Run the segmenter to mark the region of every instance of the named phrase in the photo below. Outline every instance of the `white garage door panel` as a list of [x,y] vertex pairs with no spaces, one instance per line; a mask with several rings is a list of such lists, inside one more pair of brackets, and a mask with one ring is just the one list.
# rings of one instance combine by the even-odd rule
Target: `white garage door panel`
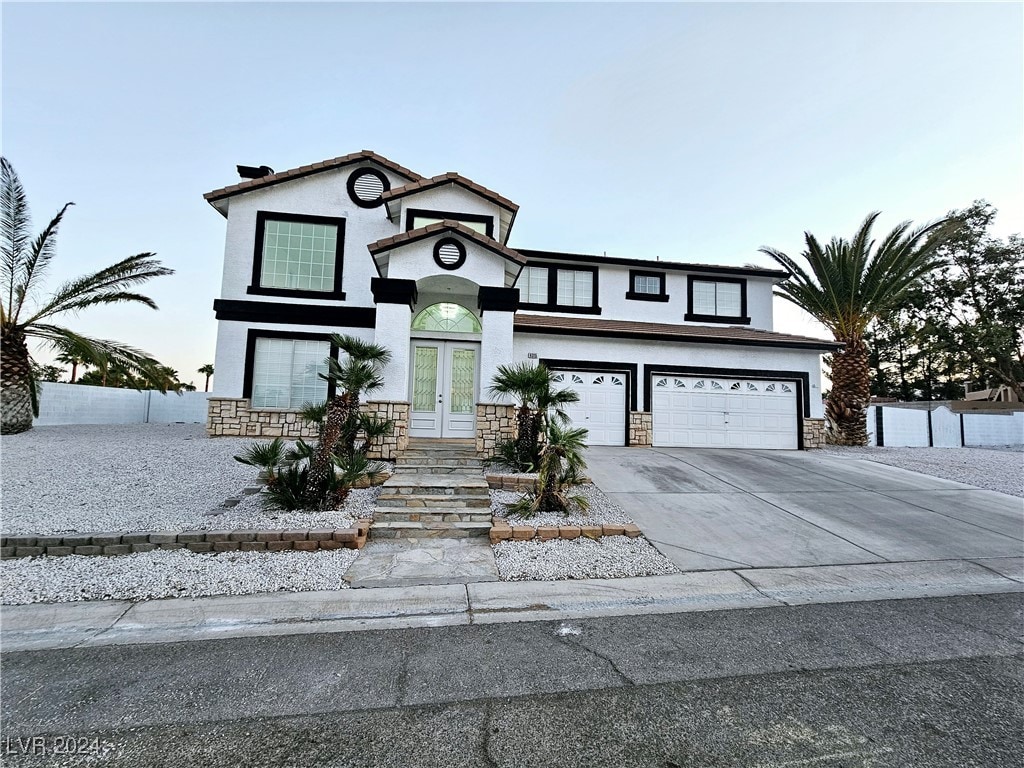
[[653,445],[665,447],[701,447],[797,449],[797,384],[793,382],[715,377],[655,375],[650,383],[652,395]]
[[580,397],[579,402],[570,405],[564,409],[574,426],[585,427],[589,432],[587,440],[588,445],[624,445],[626,400],[626,374],[592,371],[569,371],[555,370],[556,387],[574,390]]

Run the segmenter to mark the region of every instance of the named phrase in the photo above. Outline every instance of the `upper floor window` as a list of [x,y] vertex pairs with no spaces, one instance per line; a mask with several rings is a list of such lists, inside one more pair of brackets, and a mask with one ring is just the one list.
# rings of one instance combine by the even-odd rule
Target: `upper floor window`
[[630,287],[626,294],[626,299],[654,301],[668,301],[669,297],[666,293],[665,282],[665,274],[661,272],[654,272],[639,270],[629,270]]
[[252,285],[248,288],[248,293],[326,298],[344,298],[341,287],[344,220],[335,218],[266,212],[257,212],[257,226]]
[[482,215],[419,209],[408,209],[405,213],[406,224],[405,231],[417,229],[446,220],[454,220],[479,233],[489,237],[493,237],[493,217]]
[[553,264],[534,265],[524,267],[517,284],[520,290],[520,304],[525,307],[539,310],[594,314],[600,314],[600,308],[597,304],[598,289],[598,275],[596,267],[564,267]]
[[519,279],[520,293],[520,299],[521,303],[544,304],[548,302],[548,268],[527,266],[523,270]]
[[684,319],[708,322],[729,322],[747,324],[750,320],[747,314],[746,280],[741,278],[723,278],[712,280],[697,278],[691,275],[688,278],[689,310]]
[[567,307],[589,307],[593,305],[594,272],[587,270],[579,270],[557,269],[557,305]]

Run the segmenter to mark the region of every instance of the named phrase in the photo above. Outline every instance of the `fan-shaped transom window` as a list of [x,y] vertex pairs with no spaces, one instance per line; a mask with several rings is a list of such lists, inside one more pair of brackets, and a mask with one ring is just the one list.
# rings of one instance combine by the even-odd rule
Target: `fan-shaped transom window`
[[674,387],[679,388],[687,388],[685,387],[685,383],[683,380],[679,379],[673,379],[673,383]]
[[722,384],[716,381],[712,381],[711,384],[712,389],[717,390],[722,390],[723,388]]
[[705,382],[704,380],[700,380],[695,384],[693,386],[694,389],[704,389],[705,387]]
[[741,386],[739,382],[735,382],[730,385],[730,390],[735,391],[741,390]]
[[571,378],[572,382],[573,383],[580,384],[584,383],[583,379],[575,374],[572,374]]
[[758,391],[757,386],[752,383],[748,382],[747,381],[746,386],[747,391]]
[[781,388],[784,393],[791,393],[792,389],[786,384],[781,384]]
[[558,383],[564,382],[565,378],[563,374],[557,374],[552,378],[553,382]]
[[663,378],[659,379],[658,379],[655,385],[657,387],[666,387],[667,385],[667,380]]
[[463,332],[472,333],[479,333],[482,329],[479,319],[471,312],[461,305],[445,302],[428,306],[418,313],[413,320],[411,328],[417,331]]
[[611,377],[611,382],[613,386],[621,386],[623,385],[623,381],[619,378],[614,376]]
[[768,385],[765,389],[766,392],[775,392],[776,390],[776,385],[773,383]]
[[594,379],[592,383],[595,385],[603,385],[605,382],[605,377],[603,376],[599,376]]

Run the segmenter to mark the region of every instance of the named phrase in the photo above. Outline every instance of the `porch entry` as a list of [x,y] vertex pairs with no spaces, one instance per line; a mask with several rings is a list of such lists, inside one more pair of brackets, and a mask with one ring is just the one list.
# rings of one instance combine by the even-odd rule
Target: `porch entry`
[[476,342],[456,341],[415,340],[412,344],[411,359],[411,407],[409,435],[413,437],[458,438],[474,438],[476,433],[475,419],[478,396],[478,379],[480,343]]

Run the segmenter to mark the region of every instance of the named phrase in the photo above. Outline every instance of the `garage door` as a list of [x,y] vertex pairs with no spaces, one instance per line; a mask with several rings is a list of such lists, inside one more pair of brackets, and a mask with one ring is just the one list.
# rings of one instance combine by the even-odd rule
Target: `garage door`
[[651,382],[652,392],[653,445],[668,447],[699,447],[797,449],[797,384],[793,382],[712,377],[654,375]]
[[586,428],[589,432],[587,443],[591,445],[624,445],[625,435],[626,387],[626,374],[620,373],[555,370],[554,380],[559,388],[570,389],[579,394],[580,400],[564,409],[574,425]]

